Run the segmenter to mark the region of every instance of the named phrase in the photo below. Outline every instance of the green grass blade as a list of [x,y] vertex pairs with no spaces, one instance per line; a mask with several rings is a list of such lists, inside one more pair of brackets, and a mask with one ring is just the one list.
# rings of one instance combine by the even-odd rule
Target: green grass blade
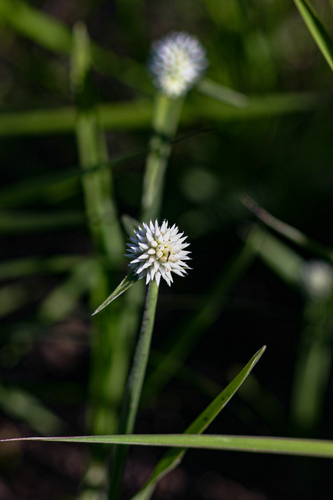
[[258,227],[250,243],[252,244],[258,255],[263,261],[269,267],[284,281],[291,286],[299,286],[301,275],[301,269],[304,262],[304,259],[286,245],[269,233],[269,232]]
[[94,315],[100,312],[101,311],[113,301],[132,286],[137,280],[134,276],[133,272],[130,273],[130,274],[125,277],[119,285],[102,304],[96,309],[92,315]]
[[75,255],[61,255],[47,258],[32,258],[14,259],[7,261],[0,262],[0,280],[5,280],[19,278],[36,274],[55,274],[67,272],[73,268],[77,264],[85,260],[85,256]]
[[45,435],[62,433],[66,427],[66,423],[48,408],[44,406],[40,400],[29,392],[14,386],[10,386],[0,385],[0,405],[1,409],[6,415],[24,422],[34,429],[37,432]]
[[25,36],[48,49],[56,52],[69,53],[71,46],[71,34],[68,28],[59,21],[30,6],[30,5],[20,0],[1,0],[0,5],[0,19],[12,27],[16,32]]
[[[61,53],[70,54],[72,47],[72,34],[66,25],[21,0],[1,0],[0,5],[0,20],[9,26],[17,33],[28,38],[38,44],[47,49],[57,53]],[[147,93],[152,93],[152,88],[145,67],[131,59],[117,56],[114,52],[107,50],[95,43],[92,43],[92,52],[93,64],[100,72],[109,74],[126,84],[140,91]]]
[[326,60],[332,70],[333,70],[333,43],[324,26],[318,15],[315,10],[309,2],[305,0],[294,0],[295,3],[306,25]]
[[249,105],[249,100],[247,96],[222,85],[212,81],[204,77],[196,86],[196,88],[199,92],[219,101],[223,102],[227,104],[241,108],[245,107]]
[[[255,354],[247,364],[235,378],[212,402],[194,421],[184,432],[184,434],[201,434],[217,416],[235,393],[247,377],[261,357],[267,347],[265,345]],[[133,500],[144,500],[149,499],[157,482],[169,472],[175,468],[180,462],[186,451],[185,449],[171,449],[164,455],[157,465],[148,481],[145,484],[138,494],[133,497]]]
[[[213,123],[222,123],[280,116],[296,113],[302,113],[326,108],[333,101],[330,93],[296,93],[273,94],[258,96],[249,96],[249,105],[243,108],[238,108],[198,94],[193,97],[191,104],[185,103],[179,124],[186,125],[193,125],[203,119],[209,120]],[[73,132],[76,125],[77,111],[74,106],[63,107],[63,108],[17,112],[8,112],[0,113],[0,136],[27,135],[47,135]],[[151,125],[153,108],[150,100],[139,99],[135,101],[122,103],[105,103],[96,105],[98,122],[99,126],[108,130],[148,130]]]
[[333,250],[309,238],[299,230],[276,218],[260,206],[252,199],[247,195],[243,195],[241,200],[245,207],[251,211],[254,215],[266,225],[289,240],[301,247],[304,248],[333,261]]
[[16,212],[9,212],[0,212],[0,234],[12,234],[44,231],[69,228],[82,226],[85,222],[84,214],[80,211],[56,211],[48,213],[32,212],[28,211]]
[[62,320],[72,311],[77,304],[78,300],[89,290],[91,283],[95,278],[97,270],[97,262],[92,259],[87,259],[76,264],[71,270],[70,275],[43,300],[39,308],[38,316],[41,322],[53,322]]
[[186,434],[175,435],[169,434],[167,435],[133,435],[66,437],[36,437],[18,438],[0,439],[0,442],[29,441],[63,442],[86,443],[137,445],[158,446],[169,446],[183,448],[207,449],[277,454],[329,458],[333,458],[333,441],[327,440],[319,440],[288,438],[264,437],[236,436],[212,435],[192,435]]

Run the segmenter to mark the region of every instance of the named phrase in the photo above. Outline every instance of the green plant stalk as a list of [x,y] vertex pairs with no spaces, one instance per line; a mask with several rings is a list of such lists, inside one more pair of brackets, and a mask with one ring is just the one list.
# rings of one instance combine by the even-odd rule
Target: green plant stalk
[[[94,90],[90,73],[91,62],[89,38],[84,24],[75,25],[71,73],[71,84],[76,96],[79,110],[75,129],[79,155],[80,165],[84,173],[81,177],[87,217],[91,235],[101,259],[97,266],[90,290],[90,301],[93,312],[114,287],[118,279],[116,271],[109,275],[107,267],[102,263],[106,260],[114,272],[123,264],[124,242],[112,194],[112,179],[104,136],[100,130]],[[94,332],[91,345],[91,365],[89,383],[89,407],[87,413],[87,427],[93,434],[105,434],[118,431],[119,412],[126,382],[130,356],[130,342],[131,332],[126,329],[133,326],[134,320],[130,325],[126,315],[135,313],[124,306],[124,301],[120,299],[92,319]],[[96,484],[91,483],[91,472],[96,466],[102,471],[100,487],[104,486],[107,469],[104,457],[109,451],[104,447],[93,450],[91,462],[84,480],[83,497],[91,487],[96,488]]]
[[179,121],[183,103],[183,98],[174,99],[170,99],[163,94],[156,94],[153,112],[153,135],[150,142],[150,152],[147,159],[143,183],[142,210],[141,219],[146,222],[159,216],[162,197],[165,173],[168,161],[172,148],[171,141],[176,132]]
[[305,437],[313,435],[320,422],[326,390],[332,362],[332,313],[333,301],[331,296],[329,299],[317,300],[309,300],[305,306],[304,313],[304,326],[299,343],[291,399],[291,409],[290,418],[292,430]]
[[[156,282],[152,281],[149,285],[139,338],[136,347],[133,364],[129,378],[123,405],[122,417],[120,423],[119,434],[132,434],[136,418],[149,355],[152,334],[154,325],[158,292],[159,288]],[[115,446],[112,460],[111,461],[111,468],[109,494],[109,499],[116,500],[120,495],[121,485],[127,452],[127,447],[123,447]]]

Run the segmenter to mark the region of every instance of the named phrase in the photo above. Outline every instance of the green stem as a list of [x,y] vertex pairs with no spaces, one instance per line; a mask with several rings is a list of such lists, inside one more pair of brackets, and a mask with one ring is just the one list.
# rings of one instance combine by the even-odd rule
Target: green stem
[[[158,295],[158,286],[154,280],[149,285],[147,296],[140,333],[136,348],[132,369],[128,380],[128,384],[124,400],[121,423],[120,423],[119,434],[129,434],[133,433],[134,426],[137,413],[149,355],[151,340],[155,317],[157,299]],[[127,452],[127,447],[122,447],[116,446],[113,453],[109,495],[109,499],[115,500],[119,497],[124,468]]]
[[150,142],[150,152],[147,159],[144,178],[142,202],[142,220],[148,221],[157,217],[159,213],[162,199],[164,179],[167,164],[172,148],[171,141],[176,132],[184,99],[170,99],[162,94],[157,94],[153,111],[153,135]]
[[319,300],[311,300],[305,305],[304,314],[304,328],[301,333],[296,362],[291,399],[291,408],[290,413],[292,431],[304,437],[311,437],[315,432],[320,422],[327,385],[332,363],[332,322],[333,296]]

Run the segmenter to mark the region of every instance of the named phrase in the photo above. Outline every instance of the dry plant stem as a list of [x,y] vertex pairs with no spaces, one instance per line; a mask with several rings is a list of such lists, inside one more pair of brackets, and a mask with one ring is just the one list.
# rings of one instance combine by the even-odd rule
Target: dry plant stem
[[159,216],[162,197],[165,172],[168,160],[172,149],[171,142],[176,132],[183,103],[183,98],[171,99],[163,94],[157,94],[155,100],[153,112],[153,135],[150,142],[150,152],[147,159],[144,180],[142,202],[142,210],[141,219],[146,222]]
[[[133,433],[134,426],[137,413],[149,355],[151,340],[155,317],[157,299],[159,287],[154,280],[149,285],[143,318],[140,332],[134,357],[132,369],[129,377],[122,412],[122,416],[119,430],[119,434],[129,434]],[[116,500],[120,495],[121,485],[127,452],[127,446],[115,446],[111,464],[109,499]]]

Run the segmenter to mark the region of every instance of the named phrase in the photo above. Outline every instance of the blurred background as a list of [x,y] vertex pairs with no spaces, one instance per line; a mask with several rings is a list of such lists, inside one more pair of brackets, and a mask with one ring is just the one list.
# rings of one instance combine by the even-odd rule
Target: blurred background
[[[169,161],[161,215],[188,235],[193,259],[187,279],[176,278],[172,288],[161,285],[150,366],[136,429],[136,433],[181,433],[264,343],[268,349],[249,379],[209,429],[208,433],[333,438],[333,383],[331,371],[332,331],[332,213],[333,157],[332,74],[293,3],[280,1],[208,0],[155,1],[131,0],[0,0],[0,140],[1,174],[0,205],[0,437],[102,433],[116,432],[113,427],[95,425],[91,401],[104,375],[95,369],[104,365],[92,347],[100,325],[91,322],[97,263],[107,277],[100,295],[101,303],[126,274],[126,261],[110,262],[97,246],[90,228],[82,149],[76,121],[87,109],[95,111],[106,157],[102,166],[112,173],[112,190],[117,219],[126,214],[139,219],[143,172],[149,144],[154,91],[146,68],[151,42],[174,30],[195,34],[206,49],[209,65],[204,80],[188,94]],[[329,460],[197,450],[190,450],[181,465],[160,483],[154,499],[265,499],[332,498],[332,464]],[[6,500],[77,499],[94,450],[83,445],[35,443],[0,445],[0,497]],[[124,483],[124,498],[130,498],[149,475],[162,451],[135,446],[130,452]],[[91,41],[91,74],[82,91],[73,74],[75,51],[72,30],[85,24]],[[176,345],[177,366],[159,379],[155,369]],[[318,1],[314,6],[332,33],[333,19],[330,2]],[[125,376],[133,350],[134,333],[126,346]],[[101,161],[90,162],[91,176],[100,174]],[[178,332],[188,332],[182,346],[177,347]],[[121,227],[123,242],[128,237]]]

